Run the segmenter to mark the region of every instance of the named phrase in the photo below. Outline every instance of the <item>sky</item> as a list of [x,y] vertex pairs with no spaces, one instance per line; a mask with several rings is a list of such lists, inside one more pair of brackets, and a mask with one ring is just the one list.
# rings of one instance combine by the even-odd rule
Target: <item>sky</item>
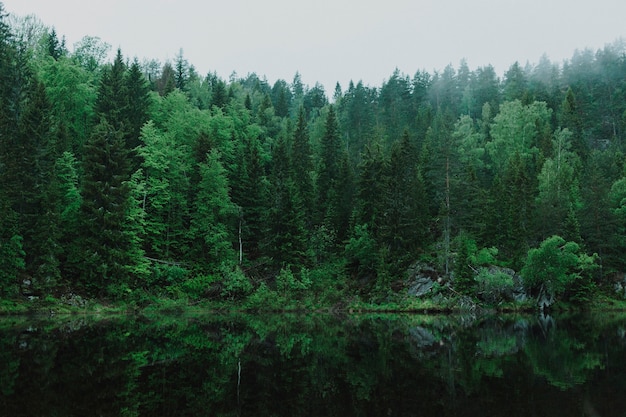
[[626,1],[621,0],[256,0],[0,0],[8,13],[23,16],[34,14],[45,24],[54,27],[59,37],[64,36],[69,49],[85,35],[96,36],[111,45],[113,53],[119,47],[126,58],[156,59],[163,63],[174,60],[181,50],[185,58],[201,76],[213,71],[226,80],[233,72],[242,77],[253,72],[273,83],[278,79],[292,81],[297,71],[310,87],[320,82],[329,96],[338,81],[345,91],[350,80],[378,88],[397,69],[404,74],[413,75],[420,69],[433,73],[451,65],[456,69],[464,58],[471,70],[491,64],[501,76],[516,60],[523,65],[537,63],[544,53],[553,62],[559,63],[571,57],[575,51],[589,48],[596,50],[626,36]]

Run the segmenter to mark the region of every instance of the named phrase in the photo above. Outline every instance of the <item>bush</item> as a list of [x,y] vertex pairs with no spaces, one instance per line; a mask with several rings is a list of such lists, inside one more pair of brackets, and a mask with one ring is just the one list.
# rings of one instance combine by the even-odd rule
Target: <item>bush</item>
[[222,289],[221,294],[223,298],[232,299],[240,299],[248,295],[252,292],[253,288],[252,284],[248,278],[239,267],[232,268],[227,265],[221,265],[222,281]]
[[259,286],[248,298],[248,307],[252,309],[261,310],[275,310],[280,309],[282,303],[280,298],[276,292],[271,290],[263,281]]
[[494,304],[511,299],[514,286],[513,277],[506,273],[498,270],[494,271],[484,267],[479,270],[478,276],[476,278],[478,295],[485,302]]
[[152,285],[156,285],[164,287],[168,285],[174,285],[179,284],[185,281],[189,273],[188,270],[177,265],[155,264],[150,279]]
[[276,287],[278,292],[284,295],[291,294],[298,292],[302,292],[309,289],[311,286],[311,282],[308,273],[301,273],[299,278],[288,268],[283,268],[280,272],[276,278]]
[[179,286],[183,293],[193,299],[198,299],[204,297],[208,294],[210,287],[215,283],[216,279],[213,275],[205,275],[201,274],[194,277],[185,281]]

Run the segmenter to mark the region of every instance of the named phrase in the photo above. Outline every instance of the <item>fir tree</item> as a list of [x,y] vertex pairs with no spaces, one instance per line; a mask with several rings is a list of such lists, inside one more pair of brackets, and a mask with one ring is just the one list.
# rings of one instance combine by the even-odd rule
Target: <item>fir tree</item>
[[317,171],[317,180],[316,185],[317,199],[316,203],[317,215],[317,223],[322,224],[325,220],[334,214],[329,212],[337,202],[332,200],[339,197],[338,191],[339,185],[337,181],[339,174],[339,164],[341,151],[339,126],[333,106],[330,106],[326,117],[324,134],[321,139],[320,148],[319,165]]
[[80,273],[79,280],[86,290],[92,295],[116,295],[117,287],[131,282],[131,274],[142,261],[136,257],[137,251],[135,247],[137,240],[128,218],[132,205],[131,187],[129,183],[130,177],[130,161],[121,132],[117,131],[105,119],[97,126],[85,147],[83,163],[82,200],[80,215],[82,223],[78,242],[82,250],[72,254],[81,258],[72,260]]
[[305,213],[305,221],[308,226],[312,225],[312,221],[314,198],[314,191],[312,177],[314,170],[312,158],[312,152],[308,134],[306,118],[304,109],[301,105],[299,112],[292,145],[291,157],[294,165],[293,178],[303,204]]

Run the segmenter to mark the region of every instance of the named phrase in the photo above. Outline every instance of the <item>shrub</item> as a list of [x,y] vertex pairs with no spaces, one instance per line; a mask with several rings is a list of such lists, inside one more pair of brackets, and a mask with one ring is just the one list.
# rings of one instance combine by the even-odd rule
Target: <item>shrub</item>
[[480,269],[476,278],[478,295],[485,302],[494,304],[511,299],[514,284],[513,277],[503,271],[497,270],[492,270],[484,267]]
[[222,280],[222,289],[221,293],[222,297],[233,300],[234,299],[240,299],[248,295],[252,292],[253,288],[252,284],[248,278],[239,267],[232,268],[225,264],[221,266]]

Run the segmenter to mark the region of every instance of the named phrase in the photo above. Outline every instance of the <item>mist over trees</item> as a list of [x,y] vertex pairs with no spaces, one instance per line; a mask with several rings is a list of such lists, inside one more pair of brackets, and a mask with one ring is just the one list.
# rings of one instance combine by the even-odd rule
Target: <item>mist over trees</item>
[[[431,264],[444,276],[467,277],[481,250],[490,250],[492,263],[530,272],[530,283],[538,290],[543,277],[534,264],[544,250],[568,256],[557,293],[580,297],[580,291],[568,293],[574,282],[604,286],[626,268],[626,176],[623,168],[626,125],[626,46],[618,41],[598,51],[582,50],[563,63],[552,63],[546,56],[533,66],[513,63],[501,78],[490,65],[470,70],[465,62],[430,73],[420,70],[411,76],[395,70],[379,88],[356,81],[335,88],[331,99],[321,84],[303,85],[300,74],[272,83],[255,73],[223,79],[215,73],[198,74],[181,50],[173,62],[137,61],[118,50],[112,62],[105,62],[110,46],[98,38],[88,37],[69,48],[55,30],[33,19],[9,18],[0,2],[0,288],[4,297],[16,296],[27,279],[34,294],[58,294],[70,289],[87,295],[117,297],[139,290],[160,294],[179,290],[199,297],[241,298],[265,287],[315,291],[315,273],[332,276],[343,292],[385,294],[416,260]],[[471,293],[475,284],[472,279],[458,286],[459,291]],[[585,254],[597,254],[597,269]]]

